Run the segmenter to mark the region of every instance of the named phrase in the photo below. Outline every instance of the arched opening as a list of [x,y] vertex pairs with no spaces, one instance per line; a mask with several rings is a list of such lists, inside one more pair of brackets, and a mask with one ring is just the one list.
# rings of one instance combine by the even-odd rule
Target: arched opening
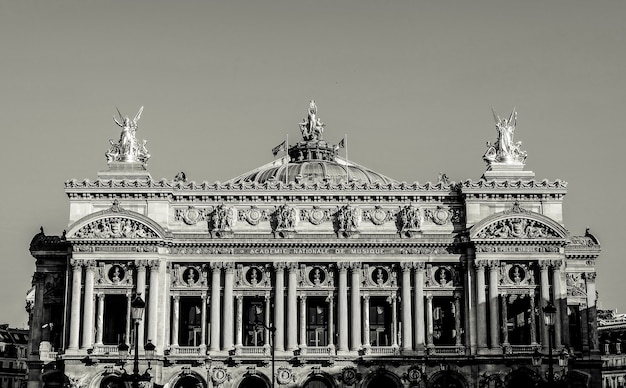
[[466,386],[461,377],[455,373],[448,371],[444,371],[437,374],[432,378],[430,382],[429,387],[434,388],[465,388]]
[[383,387],[388,388],[400,387],[396,380],[391,377],[389,374],[379,373],[370,380],[367,384],[367,388],[379,388]]
[[174,388],[206,388],[205,384],[199,379],[196,376],[192,375],[187,375],[182,377],[178,380],[174,386]]
[[113,376],[108,376],[102,379],[101,383],[100,384],[100,388],[125,388],[125,386],[123,382],[119,376],[111,375]]
[[265,380],[258,376],[254,375],[250,375],[250,376],[245,377],[239,385],[238,388],[269,388],[269,386]]
[[326,381],[327,380],[320,376],[315,376],[307,381],[304,385],[304,388],[332,388],[332,385]]

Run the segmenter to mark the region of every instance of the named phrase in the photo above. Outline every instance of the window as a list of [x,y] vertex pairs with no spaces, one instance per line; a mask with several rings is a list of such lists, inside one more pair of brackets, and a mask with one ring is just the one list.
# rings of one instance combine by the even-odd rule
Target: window
[[370,341],[372,346],[391,346],[392,342],[391,333],[391,327],[392,321],[390,304],[387,302],[385,297],[371,297],[369,310],[370,328]]
[[453,297],[433,297],[433,341],[434,345],[455,345],[457,336],[461,334],[456,332],[455,322],[457,313]]
[[263,346],[265,342],[265,330],[263,326],[265,322],[265,302],[264,298],[256,297],[245,297],[243,301],[244,317],[244,325],[243,329],[244,333],[244,346]]
[[125,341],[127,306],[127,297],[123,295],[106,294],[104,302],[104,312],[103,323],[104,327],[103,334],[103,343],[109,345],[117,345]]
[[324,297],[309,297],[307,300],[307,346],[328,346],[328,306]]
[[507,310],[507,322],[508,340],[511,345],[527,345],[531,343],[530,336],[531,330],[536,329],[531,327],[531,321],[530,300],[528,296],[522,295],[509,295],[507,301],[508,301]]
[[179,345],[184,346],[201,346],[201,314],[202,298],[193,296],[180,296],[179,315],[179,331],[178,335]]

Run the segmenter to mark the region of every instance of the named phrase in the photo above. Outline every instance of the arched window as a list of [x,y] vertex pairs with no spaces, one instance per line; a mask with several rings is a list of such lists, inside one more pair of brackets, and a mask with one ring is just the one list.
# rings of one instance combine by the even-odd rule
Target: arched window
[[110,376],[103,378],[100,384],[100,388],[124,388],[125,386],[121,379],[117,376]]
[[453,373],[448,371],[444,371],[435,375],[431,381],[428,387],[437,388],[465,388],[465,384],[463,382],[460,377]]
[[304,384],[304,388],[332,388],[332,387],[324,378],[320,377],[313,377],[313,378],[309,380]]
[[253,376],[248,376],[244,378],[242,382],[239,384],[238,388],[269,388],[268,384],[261,378],[257,376],[251,375]]
[[196,377],[192,375],[186,375],[188,376],[181,377],[176,383],[174,387],[175,388],[205,388],[205,386],[202,381],[201,381]]

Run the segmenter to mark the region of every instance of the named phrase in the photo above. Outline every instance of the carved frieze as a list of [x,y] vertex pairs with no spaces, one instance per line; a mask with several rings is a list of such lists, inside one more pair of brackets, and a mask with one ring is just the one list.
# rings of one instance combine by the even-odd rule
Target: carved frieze
[[108,285],[115,285],[124,286],[133,284],[133,268],[127,263],[104,263],[100,262],[97,268],[96,282],[99,284]]
[[383,225],[387,222],[391,221],[395,218],[393,211],[384,209],[380,206],[375,206],[374,209],[367,209],[363,211],[362,218],[365,221],[371,221],[375,225],[379,225],[377,226]]
[[212,231],[218,232],[217,237],[221,236],[219,232],[232,232],[232,228],[235,222],[236,209],[232,207],[228,206],[222,204],[217,206],[210,215],[209,228]]
[[297,211],[295,207],[290,206],[286,204],[283,204],[276,209],[273,214],[274,218],[273,226],[275,231],[285,230],[289,231],[294,229],[296,225],[297,221]]
[[360,223],[361,217],[361,210],[358,208],[349,204],[346,204],[338,209],[335,214],[336,223],[338,232],[342,233],[347,236],[348,236],[354,233],[358,233],[358,228]]
[[438,225],[444,225],[448,224],[452,222],[460,222],[460,218],[461,210],[442,206],[438,206],[434,209],[425,209],[425,218],[430,221]]
[[409,235],[413,232],[419,231],[421,229],[421,225],[423,221],[423,217],[420,212],[419,208],[416,208],[411,204],[400,209],[397,216],[398,228],[401,235]]
[[79,229],[75,234],[75,238],[81,238],[86,239],[90,238],[101,239],[149,239],[158,238],[158,235],[149,227],[141,222],[123,217],[109,217],[93,221]]
[[524,245],[520,246],[516,245],[515,246],[493,245],[476,245],[476,252],[491,253],[501,253],[524,252],[530,253],[539,252],[560,252],[560,245]]
[[194,225],[199,222],[207,220],[208,216],[211,212],[213,208],[203,208],[201,209],[194,206],[189,206],[184,209],[176,209],[175,214],[175,220],[179,221],[181,220],[188,225]]
[[511,263],[501,262],[499,281],[502,286],[531,286],[535,285],[535,276],[534,271],[528,264],[520,263]]
[[248,209],[240,209],[238,212],[238,217],[239,221],[245,221],[249,224],[253,226],[258,225],[262,221],[269,221],[269,215],[268,211],[264,209],[260,209],[256,206],[252,206]]
[[331,218],[330,211],[326,209],[322,209],[318,206],[314,206],[310,209],[301,209],[300,214],[300,218],[309,222],[314,225],[320,225],[321,223],[329,221]]

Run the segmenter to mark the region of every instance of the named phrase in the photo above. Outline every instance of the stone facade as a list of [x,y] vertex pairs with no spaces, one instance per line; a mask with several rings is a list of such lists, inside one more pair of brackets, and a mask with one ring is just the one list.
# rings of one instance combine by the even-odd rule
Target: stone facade
[[[137,294],[147,302],[144,316],[138,326],[138,344],[155,344],[155,355],[149,358],[140,350],[140,373],[148,369],[154,385],[237,388],[273,386],[288,387],[518,387],[539,382],[547,369],[546,361],[536,369],[530,362],[535,349],[547,354],[549,332],[540,310],[550,301],[556,306],[555,353],[566,349],[570,355],[569,367],[557,370],[574,386],[591,387],[600,383],[600,360],[596,326],[595,261],[600,251],[598,240],[587,231],[584,236],[572,236],[563,225],[562,202],[567,191],[565,181],[536,181],[532,172],[523,169],[526,154],[508,162],[496,143],[489,147],[488,170],[480,181],[450,182],[443,174],[437,183],[401,183],[338,156],[340,148],[322,140],[323,123],[311,126],[312,107],[303,123],[303,140],[285,150],[290,155],[224,183],[188,183],[182,173],[174,180],[153,181],[144,163],[117,155],[95,181],[68,181],[64,187],[70,201],[69,228],[62,236],[35,235],[30,248],[37,261],[31,335],[30,387],[63,383],[86,388],[117,386],[125,369],[130,372],[133,365],[122,358],[117,346],[134,342],[131,302]],[[54,322],[54,330],[42,330],[43,322]],[[314,137],[304,134],[304,128],[316,128]],[[513,144],[510,119],[508,124],[508,143]]]

